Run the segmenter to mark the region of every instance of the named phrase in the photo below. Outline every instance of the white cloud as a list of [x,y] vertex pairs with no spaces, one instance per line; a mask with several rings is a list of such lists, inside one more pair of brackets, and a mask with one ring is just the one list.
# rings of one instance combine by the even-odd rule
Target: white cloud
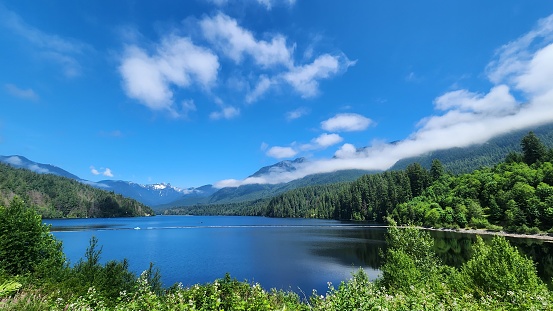
[[5,159],[4,161],[9,164],[16,166],[19,166],[23,164],[22,159],[20,157],[16,156],[12,156],[10,157]]
[[274,35],[270,41],[260,40],[256,40],[251,32],[239,26],[236,20],[222,13],[220,13],[213,17],[207,17],[200,21],[200,26],[206,39],[219,48],[221,52],[228,56],[237,63],[241,62],[244,55],[247,54],[252,57],[255,63],[263,67],[268,67],[276,65],[282,65],[289,66],[292,64],[291,53],[293,49],[286,46],[286,38],[280,34]]
[[515,78],[516,87],[523,91],[538,95],[541,95],[551,91],[551,83],[553,80],[553,44],[550,44],[537,52],[528,64],[526,71]]
[[246,96],[246,102],[251,103],[257,100],[272,88],[282,85],[289,85],[304,98],[315,97],[319,92],[319,80],[328,79],[338,74],[346,71],[348,67],[355,65],[355,61],[351,61],[343,54],[334,55],[326,54],[321,55],[308,64],[295,64],[293,59],[294,45],[288,46],[286,37],[281,34],[265,34],[266,40],[256,39],[252,32],[240,26],[236,20],[220,12],[216,16],[203,18],[199,24],[205,38],[222,53],[231,59],[238,65],[242,64],[246,56],[250,57],[256,66],[250,68],[254,87]]
[[334,145],[343,141],[343,139],[340,135],[336,134],[331,134],[323,133],[312,141],[322,148],[326,148],[330,146]]
[[553,42],[553,14],[543,19],[539,20],[537,26],[526,34],[515,40],[499,48],[496,52],[495,58],[488,65],[486,69],[490,81],[496,84],[505,83],[511,83],[519,77],[524,70],[527,70],[529,61],[535,58],[534,52],[541,49]]
[[460,90],[449,92],[439,97],[435,101],[435,107],[440,110],[447,111],[454,109],[458,111],[468,111],[487,114],[506,113],[511,113],[516,108],[517,104],[516,100],[510,93],[509,87],[505,85],[500,85],[493,88],[485,95],[475,93],[465,90]]
[[[296,0],[241,0],[244,2],[254,2],[265,7],[268,10],[272,10],[273,6],[282,4],[285,5],[292,6],[295,4]],[[227,5],[229,2],[229,0],[204,0],[206,1],[220,7]]]
[[101,170],[97,170],[94,166],[89,166],[90,170],[93,175],[102,175],[108,177],[114,177],[114,176],[110,168],[106,168],[101,171],[102,169]]
[[[300,152],[315,150],[320,150],[325,149],[331,146],[339,143],[343,141],[343,138],[339,135],[334,133],[330,134],[324,133],[317,137],[312,139],[310,143],[302,144],[297,145],[295,141],[288,147],[281,147],[279,146],[270,148],[266,153],[266,155],[278,159],[283,158],[287,158],[295,156]],[[265,143],[262,143],[262,150],[264,150],[269,146]]]
[[38,95],[31,89],[30,88],[24,89],[20,88],[13,84],[5,84],[4,87],[7,92],[12,96],[27,100],[35,101],[39,99]]
[[345,132],[354,131],[362,131],[368,128],[374,122],[368,118],[358,114],[352,113],[342,113],[320,123],[323,130],[330,131],[347,131]]
[[236,117],[240,114],[240,110],[236,108],[231,106],[226,106],[228,107],[221,107],[221,109],[222,110],[213,112],[210,114],[210,118],[214,120],[225,119],[231,119]]
[[274,146],[269,149],[266,153],[268,156],[279,159],[284,158],[288,158],[293,157],[298,153],[294,149],[290,147],[286,147]]
[[195,45],[189,38],[171,35],[162,39],[161,43],[156,46],[155,52],[150,55],[144,50],[134,45],[127,46],[123,54],[119,71],[123,79],[123,86],[127,96],[136,99],[152,110],[166,110],[175,116],[179,116],[174,103],[172,87],[185,88],[195,84],[207,89],[216,81],[219,67],[218,57],[209,50]]
[[256,0],[259,4],[264,5],[267,10],[271,10],[274,5],[282,3],[288,5],[288,6],[292,6],[295,4],[296,0]]
[[357,148],[352,144],[347,143],[341,146],[341,148],[335,152],[335,157],[345,159],[349,158],[353,158],[357,156]]
[[41,174],[46,174],[51,172],[48,169],[44,168],[42,168],[36,164],[32,164],[28,166],[28,169],[34,172]]
[[[304,163],[291,172],[272,174],[239,180],[226,180],[215,184],[219,187],[224,185],[236,187],[243,184],[266,183],[272,184],[286,182],[313,174],[349,169],[380,170],[387,169],[400,159],[412,157],[433,151],[484,143],[495,136],[512,131],[526,129],[553,122],[553,83],[550,83],[553,72],[553,14],[539,22],[537,27],[524,36],[501,48],[487,68],[490,81],[496,84],[485,94],[477,93],[466,90],[456,90],[437,97],[434,102],[436,114],[422,119],[413,133],[405,139],[395,144],[374,143],[370,147],[358,149],[353,144],[344,144],[335,154],[335,158]],[[364,118],[351,117],[346,114],[329,119],[321,124],[325,130],[363,130],[372,123],[369,119],[359,122],[355,122]],[[523,93],[524,99],[517,101],[511,91]]]
[[246,101],[247,103],[251,103],[255,101],[265,93],[268,91],[271,86],[272,85],[276,83],[273,81],[265,75],[262,75],[259,80],[257,85],[256,86],[246,97]]
[[310,112],[309,109],[308,109],[304,107],[301,107],[286,113],[286,120],[290,121],[301,118],[302,117],[306,115]]
[[93,175],[99,175],[100,173],[94,166],[90,166],[90,170]]
[[283,74],[283,79],[293,87],[302,97],[306,98],[315,96],[318,94],[319,80],[328,78],[336,74],[341,71],[345,71],[350,66],[354,65],[356,63],[350,61],[344,56],[341,57],[325,54],[316,58],[312,63],[292,68],[289,72]]
[[113,173],[112,173],[111,169],[107,168],[106,168],[102,174],[105,176],[110,177],[114,177]]
[[62,67],[64,74],[68,77],[74,77],[80,75],[81,71],[81,65],[77,59],[82,56],[85,52],[89,52],[93,49],[88,45],[73,39],[61,37],[55,34],[50,34],[42,31],[28,24],[17,14],[7,9],[0,3],[0,23],[11,32],[23,38],[35,47],[36,54],[45,59],[53,61]]
[[319,136],[315,138],[312,139],[310,143],[301,145],[299,147],[300,151],[317,150],[325,149],[327,148],[343,141],[343,138],[339,135],[334,133],[330,134],[326,133],[324,133]]

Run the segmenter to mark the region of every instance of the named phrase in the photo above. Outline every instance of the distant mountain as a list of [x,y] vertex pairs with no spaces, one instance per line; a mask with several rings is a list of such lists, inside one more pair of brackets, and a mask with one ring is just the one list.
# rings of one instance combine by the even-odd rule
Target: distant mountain
[[21,168],[25,169],[41,174],[52,174],[80,181],[81,179],[77,176],[70,173],[56,166],[48,164],[43,164],[32,161],[22,156],[18,155],[12,155],[10,156],[0,156],[0,162],[11,166],[15,168]]
[[[309,175],[303,178],[284,183],[276,184],[254,184],[223,188],[217,190],[207,197],[198,196],[194,197],[184,197],[173,202],[152,207],[157,211],[162,211],[166,209],[181,206],[190,206],[200,204],[225,204],[259,200],[260,199],[269,198],[290,190],[311,185],[318,185],[353,181],[365,174],[375,173],[373,171],[357,170],[345,170],[334,172]],[[266,174],[295,171],[299,165],[308,161],[304,158],[298,158],[292,161],[287,160],[276,163],[272,165],[263,167],[249,177],[258,177]]]
[[291,172],[296,170],[298,165],[307,162],[306,158],[301,157],[291,161],[288,160],[282,161],[272,165],[263,167],[253,174],[248,177],[257,177],[268,174],[272,173],[276,173]]
[[145,204],[152,206],[166,204],[180,199],[189,198],[197,198],[206,197],[212,194],[217,190],[210,185],[203,186],[198,188],[191,188],[185,189],[174,187],[169,184],[162,183],[156,184],[143,185],[131,182],[116,180],[103,180],[96,183],[101,187],[106,187],[103,189],[113,191],[127,197],[133,198]]

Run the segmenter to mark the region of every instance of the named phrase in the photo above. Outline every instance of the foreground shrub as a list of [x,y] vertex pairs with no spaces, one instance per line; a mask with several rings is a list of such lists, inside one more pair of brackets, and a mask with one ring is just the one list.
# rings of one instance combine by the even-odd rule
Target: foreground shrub
[[22,200],[17,197],[13,199],[8,207],[4,207],[0,206],[0,268],[5,274],[14,276],[26,274],[34,274],[38,277],[49,277],[58,273],[65,266],[65,256],[62,250],[62,246],[61,242],[57,241],[49,231],[49,226],[42,223],[41,218],[34,210],[26,206]]
[[524,292],[530,295],[542,295],[547,294],[547,290],[546,286],[538,276],[536,268],[533,261],[521,255],[515,247],[511,246],[507,240],[503,237],[495,236],[492,240],[490,244],[485,244],[481,238],[477,236],[477,241],[473,246],[473,256],[461,269],[462,274],[466,276],[467,286],[467,290],[478,296],[482,296],[489,293],[493,293],[503,300],[509,300],[513,292]]

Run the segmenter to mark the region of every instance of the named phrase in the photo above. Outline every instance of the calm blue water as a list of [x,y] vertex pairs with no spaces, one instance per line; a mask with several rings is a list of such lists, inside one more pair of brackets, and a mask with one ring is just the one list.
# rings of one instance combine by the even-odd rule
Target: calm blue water
[[309,296],[314,288],[321,294],[327,291],[327,281],[336,284],[350,278],[352,273],[362,266],[372,280],[378,276],[379,257],[377,249],[385,247],[384,236],[385,230],[367,225],[329,220],[303,219],[283,219],[256,217],[193,216],[156,216],[139,218],[44,220],[49,224],[54,235],[63,242],[65,252],[72,265],[82,258],[92,236],[96,236],[102,248],[102,261],[129,259],[130,269],[138,275],[153,262],[160,270],[164,285],[168,286],[181,282],[184,286],[200,283],[211,282],[227,273],[241,281],[259,282],[264,288],[288,289],[305,292]]

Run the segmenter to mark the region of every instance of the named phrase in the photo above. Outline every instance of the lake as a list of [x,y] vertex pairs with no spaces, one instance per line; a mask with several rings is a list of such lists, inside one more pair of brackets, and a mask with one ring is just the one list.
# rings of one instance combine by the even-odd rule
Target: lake
[[[165,286],[181,283],[185,286],[213,281],[224,276],[227,272],[240,281],[258,282],[266,289],[273,288],[303,292],[309,296],[314,288],[320,293],[326,292],[330,281],[336,286],[342,281],[350,279],[351,273],[362,267],[371,279],[378,278],[380,263],[379,249],[385,249],[385,229],[378,225],[330,220],[224,216],[157,216],[151,217],[132,218],[43,220],[52,225],[52,233],[63,242],[64,251],[72,265],[82,258],[92,236],[97,237],[102,248],[102,261],[128,259],[130,269],[138,275],[153,262],[159,269]],[[475,239],[474,235],[449,232],[430,232],[436,240],[436,250],[447,264],[459,266],[470,257],[471,245]],[[538,268],[543,278],[550,281],[553,274],[553,244],[533,239],[510,239],[523,251],[539,261]]]

